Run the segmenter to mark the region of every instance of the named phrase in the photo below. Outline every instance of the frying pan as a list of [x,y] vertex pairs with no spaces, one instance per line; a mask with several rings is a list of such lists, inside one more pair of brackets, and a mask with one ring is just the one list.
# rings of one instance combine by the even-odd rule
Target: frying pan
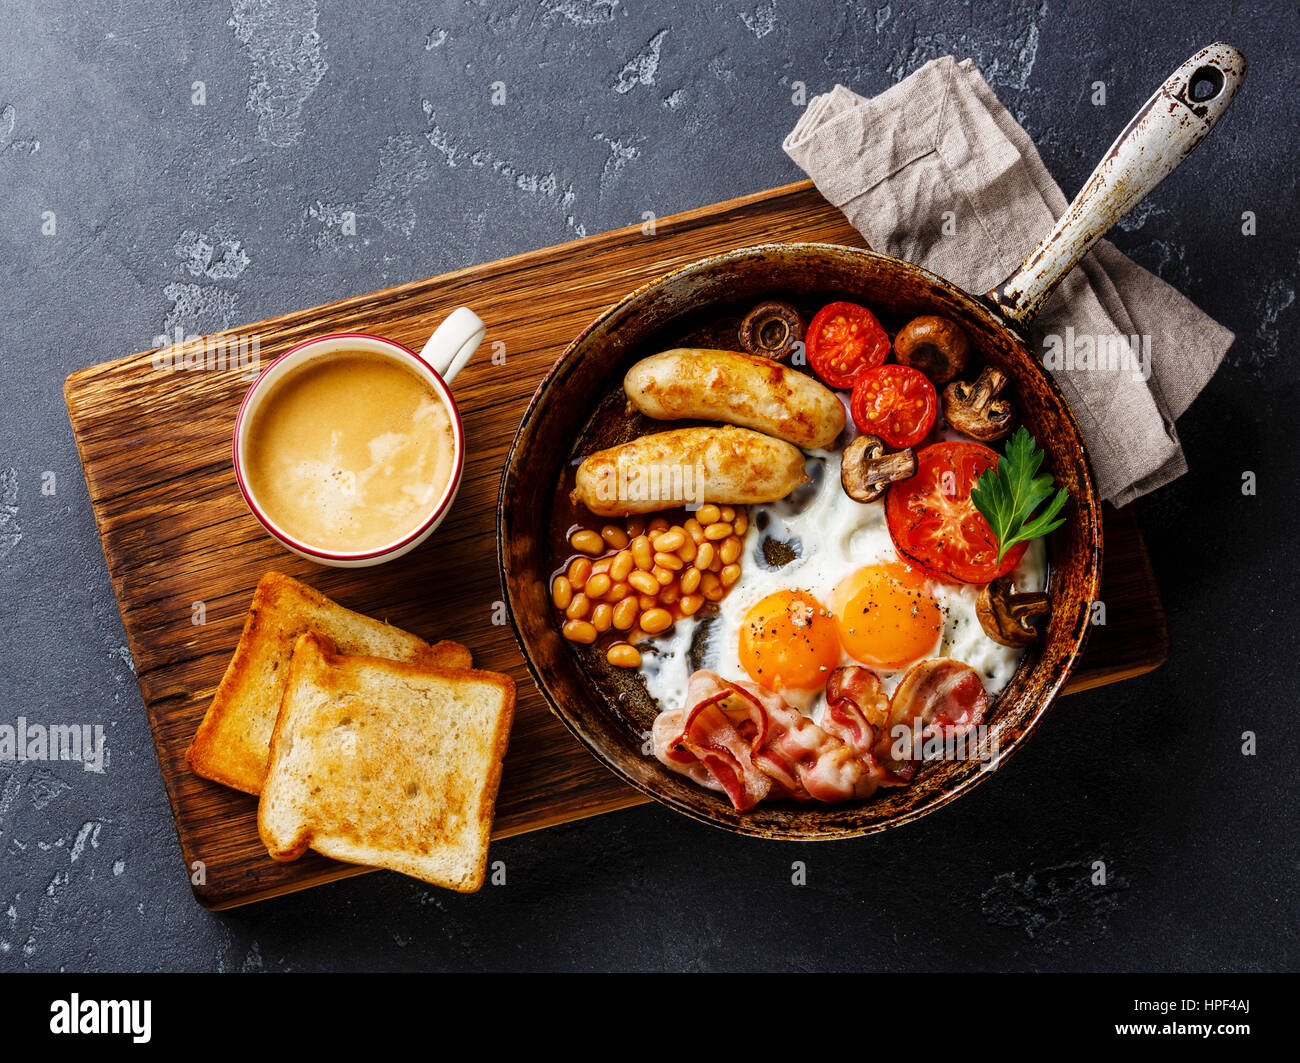
[[599,760],[639,790],[686,815],[740,833],[795,840],[839,838],[871,833],[915,819],[972,788],[989,772],[975,760],[930,762],[909,787],[882,790],[873,799],[837,804],[774,802],[739,814],[726,799],[661,766],[645,741],[657,709],[635,675],[608,665],[601,652],[563,640],[550,602],[549,578],[568,517],[564,501],[575,463],[587,453],[666,426],[627,413],[620,383],[626,370],[641,357],[672,347],[734,347],[736,326],[747,309],[768,297],[793,301],[806,318],[826,302],[842,299],[865,304],[889,326],[922,314],[941,314],[961,323],[980,362],[1000,368],[1010,379],[1019,417],[1046,451],[1045,466],[1069,492],[1065,525],[1049,537],[1051,617],[1039,645],[1026,652],[1015,675],[993,703],[988,721],[1000,764],[1024,742],[1051,707],[1083,650],[1099,585],[1101,541],[1100,504],[1078,426],[1061,392],[1025,342],[1026,329],[1051,292],[1098,238],[1192,152],[1227,108],[1245,76],[1246,60],[1234,47],[1217,42],[1193,56],[1152,96],[1116,140],[1067,211],[1011,277],[979,297],[913,264],[871,251],[814,243],[773,244],[726,251],[667,274],[609,308],[573,341],[538,387],[517,431],[506,462],[498,502],[498,553],[508,610],[521,650],[542,693],[564,724]]

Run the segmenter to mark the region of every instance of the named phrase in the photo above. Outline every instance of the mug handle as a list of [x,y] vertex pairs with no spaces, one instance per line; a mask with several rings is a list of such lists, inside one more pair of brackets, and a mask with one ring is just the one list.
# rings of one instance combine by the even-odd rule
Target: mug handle
[[485,334],[486,324],[468,307],[460,307],[451,313],[438,327],[421,349],[419,357],[427,364],[448,384],[468,362],[480,344]]

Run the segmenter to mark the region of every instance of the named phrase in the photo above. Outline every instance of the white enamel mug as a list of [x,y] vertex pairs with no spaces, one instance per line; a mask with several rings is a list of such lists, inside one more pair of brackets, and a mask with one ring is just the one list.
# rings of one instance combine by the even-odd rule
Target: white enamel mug
[[[418,353],[397,342],[367,333],[334,333],[298,343],[272,362],[247,391],[236,419],[233,444],[233,465],[239,489],[250,511],[273,537],[295,554],[323,565],[348,568],[373,566],[403,556],[424,542],[445,518],[457,494],[464,466],[465,439],[462,421],[448,384],[470,359],[485,335],[486,325],[472,310],[462,306],[448,315]],[[257,410],[288,374],[309,363],[343,352],[359,351],[396,360],[428,383],[447,407],[453,431],[453,472],[446,486],[414,529],[382,547],[362,552],[336,552],[318,544],[307,543],[278,526],[256,497],[245,474],[249,429]]]

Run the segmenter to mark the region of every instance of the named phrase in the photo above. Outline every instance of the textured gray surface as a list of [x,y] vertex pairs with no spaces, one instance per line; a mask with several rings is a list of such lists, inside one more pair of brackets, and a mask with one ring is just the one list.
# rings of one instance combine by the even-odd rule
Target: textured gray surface
[[[103,724],[110,758],[102,775],[69,763],[0,765],[0,970],[17,969],[1110,969],[1267,969],[1296,967],[1296,629],[1295,498],[1297,139],[1292,74],[1300,27],[1293,5],[1253,4],[1229,17],[1203,5],[1030,2],[849,5],[634,3],[629,0],[365,5],[329,0],[252,0],[179,6],[129,0],[76,6],[6,0],[0,7],[0,315],[0,719]],[[1071,193],[1147,93],[1200,45],[1221,37],[1251,58],[1250,79],[1221,130],[1113,235],[1121,248],[1182,289],[1239,335],[1228,362],[1179,426],[1193,472],[1139,506],[1170,617],[1174,656],[1153,676],[1065,700],[1015,762],[953,807],[883,838],[799,848],[730,837],[651,806],[503,842],[508,884],[462,898],[382,873],[218,916],[199,909],[189,890],[62,401],[61,381],[71,370],[148,347],[163,329],[203,332],[374,289],[798,179],[778,145],[796,119],[791,83],[877,92],[934,55],[973,56]],[[1110,885],[1089,886],[1093,861],[1106,861]],[[1258,733],[1258,756],[1240,755],[1244,730]],[[1093,81],[1107,82],[1108,106],[1089,103]],[[793,860],[807,863],[807,885],[791,885]],[[1258,235],[1240,233],[1245,210],[1257,213]],[[344,211],[357,215],[356,237],[339,232]],[[1240,492],[1245,470],[1258,475],[1256,496]],[[492,82],[504,82],[506,105],[491,105]]]

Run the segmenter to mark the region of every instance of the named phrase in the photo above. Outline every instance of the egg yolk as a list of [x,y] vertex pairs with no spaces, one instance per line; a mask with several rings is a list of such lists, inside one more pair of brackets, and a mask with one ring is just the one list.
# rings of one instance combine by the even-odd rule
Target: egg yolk
[[936,648],[943,625],[941,611],[928,590],[922,575],[902,563],[889,563],[863,567],[841,580],[832,591],[831,605],[839,640],[847,654],[864,665],[889,670],[896,670],[927,656]]
[[840,664],[841,653],[834,620],[824,606],[806,591],[783,590],[763,598],[748,611],[741,626],[739,642],[740,663],[756,684],[775,692],[788,688],[815,689],[824,685],[833,669]]

